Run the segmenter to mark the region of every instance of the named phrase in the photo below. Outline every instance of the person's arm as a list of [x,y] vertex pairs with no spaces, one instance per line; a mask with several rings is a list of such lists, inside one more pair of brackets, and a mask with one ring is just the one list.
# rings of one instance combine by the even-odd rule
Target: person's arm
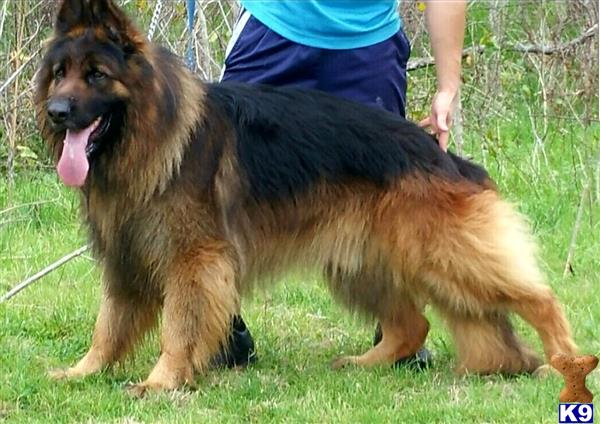
[[436,135],[440,146],[443,150],[447,150],[452,114],[456,98],[459,93],[462,55],[466,16],[466,0],[427,0],[426,5],[426,22],[436,65],[437,91],[432,101],[430,116],[419,123],[420,126],[428,128]]

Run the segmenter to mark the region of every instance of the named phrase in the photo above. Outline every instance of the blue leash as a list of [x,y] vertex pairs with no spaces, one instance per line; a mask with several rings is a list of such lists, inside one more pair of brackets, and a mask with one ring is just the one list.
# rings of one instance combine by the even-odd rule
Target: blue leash
[[196,61],[194,47],[194,35],[193,31],[194,27],[195,11],[196,5],[195,0],[186,0],[187,17],[188,33],[188,43],[185,63],[190,70],[195,71],[196,67]]

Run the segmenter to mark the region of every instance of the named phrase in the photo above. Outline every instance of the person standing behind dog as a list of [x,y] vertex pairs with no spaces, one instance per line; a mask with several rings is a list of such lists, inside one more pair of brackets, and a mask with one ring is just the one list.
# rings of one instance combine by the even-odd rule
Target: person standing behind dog
[[[240,0],[243,8],[228,46],[222,80],[316,89],[396,113],[405,116],[407,79],[406,74],[410,48],[398,11],[398,0]],[[437,90],[432,100],[430,115],[418,124],[435,134],[442,149],[447,150],[452,111],[459,92],[462,52],[465,26],[466,0],[430,0],[425,2],[426,21],[436,65]],[[218,361],[229,366],[246,364],[255,360],[254,343],[240,315],[233,320],[231,344],[225,356]],[[422,349],[416,359],[422,359],[430,355]]]

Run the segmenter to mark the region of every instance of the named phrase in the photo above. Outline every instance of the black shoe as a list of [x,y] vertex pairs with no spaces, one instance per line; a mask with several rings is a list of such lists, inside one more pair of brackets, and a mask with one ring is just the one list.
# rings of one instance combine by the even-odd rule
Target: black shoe
[[[421,347],[414,355],[398,359],[394,364],[393,367],[413,367],[419,370],[423,370],[430,367],[433,362],[433,356],[429,350],[423,347]],[[373,346],[377,345],[382,339],[382,333],[380,324],[378,323],[376,327],[374,336],[373,341]]]
[[257,355],[255,349],[254,341],[250,332],[240,315],[234,317],[232,322],[230,338],[227,346],[222,347],[221,352],[214,357],[211,362],[214,367],[225,367],[229,368],[240,367],[245,367],[257,361]]

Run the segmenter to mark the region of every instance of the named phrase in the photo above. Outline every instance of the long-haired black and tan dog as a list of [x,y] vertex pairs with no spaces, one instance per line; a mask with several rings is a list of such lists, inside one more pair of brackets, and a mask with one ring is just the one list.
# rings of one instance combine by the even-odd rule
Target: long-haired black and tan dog
[[239,309],[240,296],[258,281],[272,280],[291,267],[322,269],[333,294],[350,308],[379,319],[383,333],[383,341],[363,355],[338,358],[334,366],[390,364],[419,350],[429,328],[421,305],[431,303],[446,319],[458,348],[459,371],[519,373],[533,371],[540,363],[533,352],[522,344],[513,331],[507,314],[514,311],[538,330],[547,358],[557,353],[573,353],[575,348],[562,308],[544,281],[536,263],[534,245],[522,218],[499,195],[484,169],[439,149],[434,139],[411,123],[397,116],[315,92],[234,84],[205,84],[196,79],[173,54],[148,42],[110,0],[64,0],[37,78],[36,104],[40,127],[58,162],[58,174],[65,183],[81,189],[83,213],[95,251],[104,269],[104,295],[89,352],[78,364],[58,375],[74,378],[94,373],[122,358],[162,314],[161,355],[152,373],[135,390],[171,389],[193,380],[195,372],[201,372],[226,340],[230,319]]

